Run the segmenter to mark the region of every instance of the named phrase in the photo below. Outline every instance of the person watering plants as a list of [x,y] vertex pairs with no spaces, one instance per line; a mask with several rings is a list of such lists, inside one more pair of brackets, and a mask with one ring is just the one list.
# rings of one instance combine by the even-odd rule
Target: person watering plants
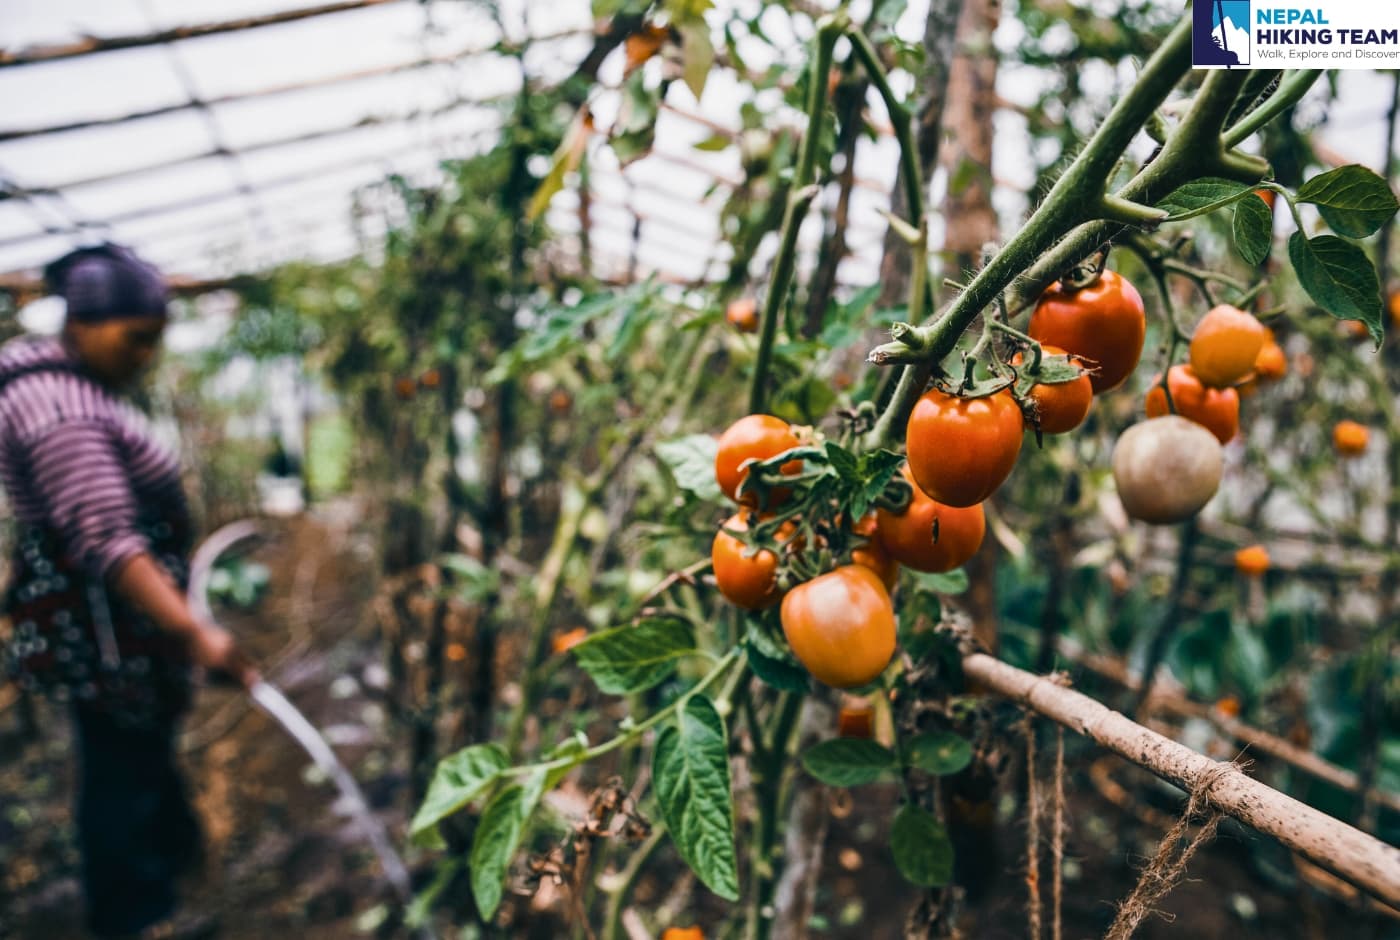
[[198,666],[250,686],[258,676],[229,633],[192,613],[184,594],[191,528],[176,455],[157,441],[140,411],[123,397],[153,361],[167,320],[168,290],[161,273],[126,249],[110,244],[75,251],[52,263],[44,273],[49,290],[68,301],[60,337],[19,337],[0,348],[0,475],[16,524],[10,583],[5,596],[12,634],[3,657],[12,679],[71,707],[79,763],[76,816],[89,928],[100,937],[175,937],[176,877],[198,864],[202,836],[175,762],[174,733],[192,698],[192,670]]

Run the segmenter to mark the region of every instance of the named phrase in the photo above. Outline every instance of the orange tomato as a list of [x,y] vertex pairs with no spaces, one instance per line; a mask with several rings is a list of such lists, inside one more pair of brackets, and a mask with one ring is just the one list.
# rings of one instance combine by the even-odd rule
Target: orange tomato
[[1192,336],[1189,349],[1190,364],[1196,375],[1204,385],[1215,388],[1225,388],[1234,385],[1253,371],[1255,362],[1267,338],[1265,328],[1252,314],[1229,305],[1218,305],[1210,310],[1199,322]]
[[578,627],[555,634],[552,640],[552,650],[557,655],[564,654],[580,643],[587,639],[589,631],[586,627]]
[[1217,700],[1215,707],[1218,712],[1228,718],[1238,718],[1241,713],[1242,705],[1238,697],[1234,695],[1227,695]]
[[[1239,429],[1239,393],[1234,389],[1205,388],[1188,365],[1177,365],[1168,370],[1168,386],[1176,413],[1209,429],[1223,445],[1235,437]],[[1158,377],[1146,395],[1146,413],[1149,419],[1169,414],[1166,396],[1160,386]]]
[[674,927],[666,928],[662,935],[662,940],[706,940],[703,931],[699,926],[693,926],[691,927],[682,928]]
[[1344,322],[1344,329],[1350,337],[1360,339],[1368,339],[1370,335],[1369,330],[1364,322],[1360,320],[1348,320]]
[[887,590],[892,591],[897,583],[899,574],[899,564],[891,555],[878,536],[878,526],[876,512],[870,512],[853,527],[853,533],[866,538],[865,543],[851,552],[852,563],[869,568],[878,575]]
[[1045,291],[1030,318],[1028,334],[1037,341],[1064,349],[1098,370],[1089,377],[1093,392],[1099,394],[1119,387],[1138,365],[1144,343],[1146,324],[1143,300],[1133,285],[1114,272],[1104,271],[1097,282],[1081,290],[1071,292],[1058,283]]
[[1274,207],[1277,193],[1274,190],[1265,188],[1257,189],[1254,194],[1264,201],[1268,208],[1272,211]]
[[1394,291],[1389,295],[1387,304],[1393,325],[1400,330],[1400,291]]
[[743,297],[730,302],[726,311],[726,321],[741,333],[756,333],[760,325],[756,301],[753,297]]
[[403,401],[407,401],[411,400],[416,396],[417,388],[417,383],[411,378],[403,377],[396,380],[394,384],[394,390],[396,397]]
[[1258,577],[1267,572],[1270,566],[1270,557],[1266,549],[1261,545],[1256,544],[1239,549],[1235,554],[1234,559],[1236,570],[1245,576]]
[[[933,500],[914,483],[914,492],[910,504],[903,513],[897,515],[883,508],[877,509],[878,533],[881,543],[893,560],[919,571],[936,573],[949,571],[966,563],[979,548],[985,533],[985,514],[981,503],[968,507],[950,507]],[[913,483],[906,466],[904,477]]]
[[1333,436],[1334,447],[1341,455],[1349,457],[1359,456],[1365,452],[1369,439],[1369,431],[1367,427],[1351,420],[1343,420],[1334,427]]
[[1264,381],[1273,381],[1281,378],[1287,373],[1287,358],[1281,346],[1270,338],[1262,347],[1254,363],[1254,373],[1257,378]]
[[873,735],[874,711],[869,701],[864,699],[854,698],[843,703],[838,713],[837,732],[839,737],[849,738],[870,739]]
[[895,617],[888,593],[875,572],[861,565],[845,565],[794,588],[783,599],[780,617],[785,636],[796,658],[819,681],[837,688],[850,688],[864,685],[874,680],[883,672],[894,652],[896,639]]
[[[1065,433],[1079,426],[1084,420],[1092,403],[1093,389],[1090,377],[1087,373],[1070,382],[1050,384],[1039,383],[1031,387],[1029,396],[1035,402],[1041,432],[1054,434]],[[1056,346],[1042,344],[1042,354],[1048,356],[1067,356],[1066,351]],[[1022,353],[1017,353],[1012,360],[1012,365],[1020,365],[1024,358]]]
[[463,662],[467,657],[467,651],[465,646],[458,642],[452,642],[447,644],[444,651],[447,659],[452,662]]
[[[729,518],[716,534],[712,544],[712,560],[713,572],[720,591],[730,602],[743,609],[758,610],[773,606],[782,595],[775,578],[779,560],[773,551],[763,548],[750,555],[744,542],[727,530],[748,532],[747,513],[742,511]],[[779,531],[780,538],[792,530],[788,525]]]
[[983,502],[1004,482],[1014,468],[1022,442],[1024,423],[1020,408],[1007,389],[983,398],[963,399],[932,388],[921,397],[911,413],[906,430],[908,465],[914,481],[929,497],[948,506],[968,507]]
[[[727,497],[747,506],[755,506],[758,502],[755,494],[747,492],[740,496],[738,491],[748,474],[748,468],[742,465],[750,459],[765,460],[798,446],[798,442],[787,422],[772,415],[755,414],[747,416],[734,423],[721,435],[715,463],[716,480]],[[801,471],[801,461],[790,461],[781,467],[782,474],[792,475]],[[769,502],[775,504],[785,497],[784,491],[776,489],[770,493]]]
[[438,369],[432,368],[423,373],[419,380],[419,385],[426,389],[437,389],[441,384],[441,374]]
[[566,389],[560,388],[555,388],[551,393],[548,400],[549,409],[556,415],[562,416],[566,414],[570,411],[573,402],[572,397]]

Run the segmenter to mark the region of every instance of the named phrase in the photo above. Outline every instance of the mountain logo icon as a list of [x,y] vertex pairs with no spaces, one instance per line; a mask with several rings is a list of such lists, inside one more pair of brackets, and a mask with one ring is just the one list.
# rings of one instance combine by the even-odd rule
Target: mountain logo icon
[[1251,48],[1250,20],[1251,16],[1250,0],[1196,0],[1193,9],[1193,66],[1246,66],[1250,64]]

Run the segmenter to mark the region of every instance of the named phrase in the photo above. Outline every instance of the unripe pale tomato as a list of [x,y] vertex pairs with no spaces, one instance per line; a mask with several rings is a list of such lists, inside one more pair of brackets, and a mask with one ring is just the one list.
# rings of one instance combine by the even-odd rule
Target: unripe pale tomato
[[981,503],[1002,484],[1014,468],[1022,442],[1024,422],[1019,406],[1007,389],[978,399],[963,399],[932,388],[921,397],[911,413],[906,430],[908,465],[916,485],[930,497],[948,506],[967,507]]
[[1058,283],[1045,291],[1031,317],[1028,332],[1034,340],[1061,348],[1082,359],[1097,371],[1089,377],[1093,392],[1099,394],[1116,388],[1133,372],[1140,358],[1145,338],[1146,322],[1142,298],[1132,285],[1114,271],[1104,271],[1096,283],[1077,291],[1070,291]]
[[853,532],[867,540],[863,545],[851,551],[852,563],[869,568],[877,574],[888,591],[892,591],[897,583],[899,574],[899,564],[890,554],[878,536],[877,514],[871,511],[853,527]]
[[1234,559],[1236,570],[1244,575],[1254,577],[1261,576],[1267,572],[1270,566],[1270,557],[1266,549],[1261,545],[1256,544],[1239,549],[1235,554]]
[[896,630],[893,608],[888,594],[876,573],[860,565],[846,565],[797,586],[784,597],[781,610],[781,621],[785,636],[796,658],[819,681],[836,688],[850,688],[865,685],[878,677],[888,664],[895,648]]
[[1271,339],[1266,341],[1255,360],[1254,371],[1257,378],[1264,381],[1273,381],[1281,378],[1287,373],[1287,358],[1281,346]]
[[1180,522],[1192,517],[1206,505],[1218,490],[1223,471],[1222,448],[1215,436],[1202,426],[1176,414],[1151,419],[1128,428],[1116,442],[1112,457],[1113,474],[1121,502],[1129,517],[1156,524]]
[[1359,456],[1365,452],[1369,439],[1369,431],[1367,427],[1351,420],[1343,420],[1335,425],[1333,433],[1334,448],[1343,456],[1350,457]]
[[[730,534],[730,530],[744,532],[748,530],[745,511],[741,511],[727,520],[717,533],[712,544],[712,560],[713,572],[720,591],[730,602],[744,609],[757,610],[772,606],[780,599],[781,593],[775,578],[779,560],[774,552],[764,547],[751,555],[746,555],[748,548],[742,540]],[[784,526],[779,532],[779,541],[791,531],[791,526]]]
[[[1079,426],[1084,420],[1092,404],[1093,389],[1090,377],[1087,373],[1070,382],[1050,384],[1039,383],[1031,387],[1029,396],[1035,402],[1041,432],[1053,434],[1065,433]],[[1048,356],[1067,356],[1066,351],[1056,346],[1042,344],[1042,354]],[[1018,352],[1012,359],[1012,365],[1021,365],[1024,355]]]
[[755,334],[760,326],[756,301],[753,297],[743,297],[731,301],[726,310],[726,319],[728,323],[741,333]]
[[[970,507],[950,507],[933,500],[913,483],[914,493],[909,505],[904,512],[897,515],[883,508],[877,510],[879,540],[892,558],[900,563],[919,571],[935,573],[949,571],[966,563],[979,548],[985,533],[985,512],[980,503]],[[905,478],[913,482],[906,467],[904,471]]]
[[[741,467],[748,459],[765,460],[798,446],[798,442],[787,422],[774,416],[758,414],[741,418],[727,429],[720,438],[715,464],[716,480],[726,496],[748,507],[758,504],[755,493],[747,492],[740,496],[738,492],[748,473],[747,467]],[[790,461],[782,466],[782,473],[790,475],[801,472],[801,461]],[[787,494],[778,488],[770,493],[769,503],[776,504]]]
[[[1168,370],[1168,386],[1176,413],[1207,428],[1223,445],[1235,437],[1239,429],[1239,393],[1234,389],[1220,389],[1206,388],[1195,375],[1190,366],[1178,365]],[[1166,397],[1157,379],[1146,395],[1145,411],[1150,419],[1170,414]]]
[[1234,385],[1253,371],[1255,362],[1267,339],[1265,327],[1251,314],[1229,305],[1220,305],[1211,309],[1197,325],[1190,343],[1190,364],[1203,385],[1215,388],[1224,388]]

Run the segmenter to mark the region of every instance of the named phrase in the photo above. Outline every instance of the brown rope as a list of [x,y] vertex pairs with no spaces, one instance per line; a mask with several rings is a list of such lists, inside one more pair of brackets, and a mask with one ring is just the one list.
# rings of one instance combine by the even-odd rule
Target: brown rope
[[1051,855],[1052,861],[1052,940],[1062,940],[1062,876],[1065,822],[1064,763],[1064,727],[1056,725],[1056,754],[1055,758]]
[[1162,840],[1156,854],[1142,874],[1136,886],[1120,907],[1117,917],[1106,935],[1104,940],[1130,940],[1141,922],[1184,876],[1187,865],[1196,851],[1213,837],[1224,814],[1211,808],[1200,830],[1188,841],[1187,834],[1193,820],[1207,809],[1209,790],[1221,776],[1236,768],[1233,763],[1222,764],[1202,776],[1191,793],[1186,809]]
[[1028,922],[1028,935],[1031,940],[1040,940],[1042,933],[1042,901],[1039,882],[1040,868],[1040,824],[1039,789],[1036,770],[1036,735],[1033,720],[1028,712],[1025,721],[1026,758],[1027,770],[1027,868],[1026,879],[1028,894],[1027,904]]

